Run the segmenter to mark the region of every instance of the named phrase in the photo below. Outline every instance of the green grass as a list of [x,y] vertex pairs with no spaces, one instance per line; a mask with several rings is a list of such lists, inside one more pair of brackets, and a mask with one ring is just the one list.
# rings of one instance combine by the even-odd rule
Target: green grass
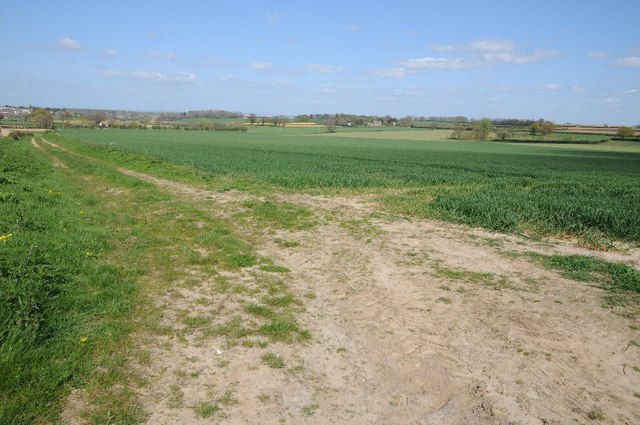
[[613,292],[631,292],[640,293],[640,271],[626,264],[608,262],[597,258],[580,255],[553,255],[547,256],[539,254],[530,253],[531,256],[549,268],[561,271],[562,275],[570,279],[596,283],[601,287]]
[[247,218],[251,218],[255,220],[262,226],[267,226],[278,229],[297,230],[305,230],[311,228],[316,224],[313,213],[303,207],[287,202],[259,201],[246,201],[241,204],[246,210],[239,213],[235,217]]
[[221,409],[217,404],[209,402],[200,402],[193,407],[194,412],[200,417],[204,419],[208,418],[212,416],[221,410]]
[[262,362],[268,366],[272,368],[279,369],[284,368],[285,364],[284,360],[282,357],[275,354],[271,352],[267,353],[261,357]]
[[[640,215],[635,213],[640,205],[640,147],[624,152],[608,146],[609,142],[593,148],[504,144],[492,142],[455,142],[394,139],[394,135],[407,133],[400,131],[382,131],[387,138],[357,138],[317,134],[316,129],[278,129],[253,127],[245,133],[117,130],[65,130],[64,134],[90,143],[94,147],[75,146],[93,154],[122,161],[121,151],[147,155],[127,158],[129,167],[145,170],[153,168],[168,169],[183,166],[191,166],[193,171],[184,173],[220,188],[261,191],[374,191],[383,193],[392,188],[394,193],[381,197],[391,211],[423,217],[437,218],[504,231],[528,231],[545,234],[556,233],[640,242]],[[292,212],[275,205],[257,203],[247,206],[259,220],[268,220],[280,227],[295,228],[297,222],[278,222],[270,210],[277,209],[275,217],[285,217]]]
[[[83,387],[89,383],[96,388],[104,388],[120,380],[126,337],[132,327],[126,318],[134,313],[139,299],[134,281],[135,273],[109,262],[121,236],[108,231],[109,213],[104,211],[96,198],[86,192],[82,182],[72,180],[53,167],[42,157],[33,153],[27,138],[16,141],[2,140],[0,146],[0,235],[13,235],[0,242],[0,424],[27,424],[36,421],[55,421],[61,407],[59,402],[73,387]],[[120,423],[136,423],[141,416],[128,387],[123,385],[109,415]],[[99,420],[101,414],[98,410],[92,420]]]

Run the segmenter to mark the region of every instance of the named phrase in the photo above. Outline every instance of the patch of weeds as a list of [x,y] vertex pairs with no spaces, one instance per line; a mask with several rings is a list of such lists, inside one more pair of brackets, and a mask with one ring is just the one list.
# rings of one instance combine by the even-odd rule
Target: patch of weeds
[[344,228],[350,232],[354,235],[358,237],[373,237],[378,236],[384,234],[384,231],[380,228],[372,223],[370,219],[351,219],[351,220],[340,221],[340,226]]
[[563,276],[570,279],[594,283],[598,284],[603,288],[612,291],[621,291],[640,292],[640,271],[628,265],[621,263],[614,263],[592,257],[580,255],[548,255],[550,256],[534,253],[527,253],[527,255],[533,258],[546,267],[552,269],[560,271]]
[[311,292],[308,292],[304,294],[304,297],[308,299],[313,299],[317,298],[317,295],[315,293]]
[[311,416],[319,409],[319,405],[316,403],[312,404],[310,404],[306,406],[303,407],[302,410],[303,415],[307,417]]
[[192,407],[194,411],[200,418],[205,419],[211,417],[222,409],[216,404],[209,402],[201,402]]
[[640,373],[640,367],[636,366],[633,366],[632,369],[636,372]]
[[214,283],[214,286],[217,292],[222,293],[224,293],[228,291],[232,286],[232,285],[228,280],[228,279],[222,276],[216,276]]
[[262,265],[264,266],[260,266],[260,270],[268,272],[277,273],[287,273],[291,271],[287,267],[274,265]]
[[445,285],[442,285],[438,287],[439,289],[447,291],[450,291],[451,289],[450,287]]
[[435,301],[440,302],[446,304],[451,304],[454,302],[448,297],[440,297]]
[[340,347],[336,349],[336,352],[339,353],[346,353],[347,351],[348,350],[344,347]]
[[173,409],[175,408],[179,408],[183,407],[184,401],[184,395],[179,385],[178,384],[174,384],[170,386],[168,401],[168,406]]
[[268,281],[263,285],[266,290],[268,294],[273,295],[281,293],[284,293],[288,291],[288,287],[287,284],[279,280],[275,281],[273,280],[269,280],[271,281]]
[[215,334],[222,335],[230,338],[234,338],[236,339],[245,337],[253,333],[252,331],[243,325],[242,317],[236,316],[224,324],[220,325],[215,328]]
[[295,318],[284,316],[272,319],[269,323],[264,325],[258,329],[258,333],[270,338],[272,340],[286,342],[302,341],[310,339],[310,335],[308,331],[301,330]]
[[206,327],[206,326],[210,325],[211,321],[212,321],[211,317],[205,316],[189,316],[182,318],[181,323],[186,327],[186,331],[189,332]]
[[294,248],[299,246],[300,244],[299,242],[291,240],[286,240],[278,238],[273,241],[277,244],[282,247],[289,248]]
[[288,307],[293,304],[296,305],[302,305],[302,302],[292,294],[288,292],[288,294],[280,296],[266,298],[265,301],[268,305],[276,307],[282,307],[280,308]]
[[275,317],[275,312],[268,307],[256,304],[250,304],[245,307],[245,311],[251,314],[258,316],[267,318],[271,318]]
[[516,350],[519,353],[525,356],[529,356],[533,354],[532,352],[527,350],[522,347],[517,347]]
[[275,369],[279,369],[284,368],[285,364],[284,359],[280,356],[277,355],[272,352],[271,352],[264,354],[261,358],[262,362],[268,366]]
[[634,397],[640,399],[640,392],[634,392]]
[[259,401],[264,404],[269,403],[271,400],[271,395],[267,394],[259,394],[257,397],[258,401]]
[[234,267],[239,268],[249,267],[255,265],[257,261],[256,256],[249,254],[234,254],[229,256],[228,256],[226,260],[228,264]]
[[224,406],[229,406],[238,404],[238,400],[235,396],[233,390],[229,390],[224,393],[225,394],[217,399],[216,398],[216,402]]
[[636,325],[629,325],[629,328],[632,330],[636,331],[640,330],[640,326]]
[[310,211],[298,205],[286,202],[258,201],[246,201],[241,204],[246,210],[237,214],[237,218],[250,218],[263,225],[267,225],[274,228],[290,230],[304,230],[312,228],[317,223],[314,214]]
[[591,420],[596,420],[601,421],[605,419],[606,417],[603,411],[599,407],[595,407],[587,413],[587,418]]

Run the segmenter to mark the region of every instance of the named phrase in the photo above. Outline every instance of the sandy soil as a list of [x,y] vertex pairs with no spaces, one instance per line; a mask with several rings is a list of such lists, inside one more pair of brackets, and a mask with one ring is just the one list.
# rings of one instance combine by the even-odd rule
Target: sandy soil
[[[237,400],[221,423],[414,423],[427,424],[500,423],[542,424],[547,423],[583,423],[601,414],[612,423],[640,423],[637,394],[640,389],[640,375],[631,368],[639,362],[640,349],[630,342],[639,335],[628,327],[633,323],[602,306],[602,290],[562,278],[525,259],[511,257],[508,253],[526,251],[591,254],[639,265],[639,253],[598,253],[560,243],[536,243],[518,237],[425,220],[368,220],[359,228],[344,228],[340,220],[359,220],[371,205],[365,200],[339,201],[300,195],[294,201],[317,207],[316,212],[343,215],[335,221],[305,232],[266,232],[260,244],[261,254],[292,270],[291,286],[300,297],[311,292],[315,297],[305,301],[304,325],[314,334],[313,342],[305,345],[281,345],[273,350],[303,371],[276,370],[260,365],[260,350],[238,346],[223,350],[219,338],[155,351],[153,369],[164,371],[146,397],[150,423],[206,423],[189,408],[168,408],[166,389],[177,384],[187,399],[206,399],[208,384],[224,390],[231,388]],[[189,188],[156,179],[146,178],[173,192],[189,196]],[[180,309],[208,295],[197,289],[181,298]],[[449,278],[438,270],[481,273],[485,275]],[[298,248],[282,248],[275,240],[297,240]],[[188,375],[198,370],[198,379],[176,378],[178,369]],[[211,194],[209,198],[223,203],[230,194]]]
[[[265,348],[226,344],[222,338],[196,332],[183,338],[155,335],[142,346],[151,353],[146,364],[136,366],[150,383],[139,392],[151,424],[247,423],[252,424],[564,424],[585,423],[638,424],[640,419],[640,368],[640,332],[629,327],[639,325],[637,319],[624,318],[603,305],[603,290],[564,278],[515,253],[526,251],[587,254],[640,266],[640,253],[636,249],[613,253],[593,252],[564,241],[539,241],[434,221],[371,216],[377,206],[369,199],[344,199],[301,195],[281,198],[311,207],[323,219],[311,230],[293,232],[269,229],[248,230],[261,254],[290,269],[286,282],[306,306],[298,318],[313,335],[310,343],[272,343]],[[190,278],[201,283],[178,287],[157,300],[164,312],[162,326],[179,328],[178,318],[186,311],[202,314],[224,314],[219,293],[210,290],[211,277],[194,271]],[[215,216],[234,206],[239,194],[210,192],[122,169],[182,198],[192,199]],[[226,275],[228,279],[249,285],[262,277],[255,269]],[[214,399],[223,409],[206,418],[196,413],[199,403]],[[269,368],[259,360],[268,350],[284,358],[285,368]],[[295,241],[297,246],[283,246],[282,240]]]

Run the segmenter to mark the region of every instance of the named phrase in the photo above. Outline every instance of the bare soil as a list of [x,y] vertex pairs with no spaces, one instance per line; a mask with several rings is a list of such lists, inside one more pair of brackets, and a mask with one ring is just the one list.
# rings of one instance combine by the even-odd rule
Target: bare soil
[[[427,220],[380,219],[362,220],[375,207],[367,199],[334,200],[303,195],[286,199],[313,207],[318,214],[330,214],[337,219],[305,232],[266,232],[258,243],[261,254],[290,269],[292,290],[305,301],[304,325],[314,336],[310,344],[281,344],[264,350],[239,346],[225,348],[219,337],[153,349],[151,368],[158,378],[145,395],[150,424],[205,423],[189,406],[230,389],[236,400],[217,421],[224,423],[418,423],[422,424],[501,423],[583,423],[601,415],[611,423],[640,423],[637,394],[640,389],[640,374],[632,368],[640,363],[640,348],[632,343],[640,335],[629,327],[633,322],[604,307],[602,290],[577,282],[571,281],[511,253],[529,251],[545,253],[590,254],[639,266],[640,256],[636,250],[612,253],[594,252],[559,241],[534,242],[523,238]],[[206,290],[183,291],[179,302],[164,302],[164,308],[192,309],[209,296]],[[141,176],[175,193],[202,199],[203,194],[173,182]],[[288,368],[273,369],[261,364],[260,357],[268,349],[283,357]],[[167,389],[177,385],[187,401],[181,408],[171,408]],[[232,194],[209,193],[208,197],[224,204]],[[298,247],[284,249],[277,241],[296,240]],[[344,221],[362,223],[362,227],[341,226]],[[452,278],[441,270],[457,271]]]
[[[640,424],[640,335],[638,318],[625,318],[603,304],[603,290],[559,276],[518,253],[532,251],[541,253],[584,254],[640,266],[640,252],[635,248],[609,253],[590,250],[562,240],[539,241],[435,221],[380,216],[372,199],[280,195],[280,199],[305,205],[322,218],[311,230],[244,229],[262,255],[291,270],[285,278],[293,293],[305,303],[299,319],[313,337],[308,343],[271,343],[265,347],[229,343],[225,338],[196,331],[181,338],[165,335],[151,335],[140,344],[150,355],[134,367],[149,383],[139,390],[150,424],[246,423],[251,424],[566,424],[581,423]],[[156,300],[164,312],[161,326],[178,329],[185,314],[219,315],[234,309],[213,287],[213,277],[193,269],[189,285],[179,285]],[[166,191],[193,202],[213,215],[227,214],[247,194],[209,192],[121,168],[124,173],[149,181]],[[250,286],[262,277],[255,269],[225,274],[226,279]],[[284,367],[271,368],[260,359],[269,351],[283,359]]]

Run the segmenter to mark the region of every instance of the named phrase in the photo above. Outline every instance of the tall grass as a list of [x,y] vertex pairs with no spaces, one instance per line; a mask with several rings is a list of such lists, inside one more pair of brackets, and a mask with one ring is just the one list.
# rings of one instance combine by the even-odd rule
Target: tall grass
[[60,409],[59,400],[73,387],[82,386],[95,366],[93,362],[97,352],[119,341],[128,330],[123,318],[130,314],[136,301],[136,290],[123,270],[99,259],[112,248],[110,235],[104,226],[100,208],[92,197],[39,156],[34,154],[27,139],[3,140],[0,144],[0,236],[5,236],[0,242],[0,424],[27,424],[37,420],[54,421]]

